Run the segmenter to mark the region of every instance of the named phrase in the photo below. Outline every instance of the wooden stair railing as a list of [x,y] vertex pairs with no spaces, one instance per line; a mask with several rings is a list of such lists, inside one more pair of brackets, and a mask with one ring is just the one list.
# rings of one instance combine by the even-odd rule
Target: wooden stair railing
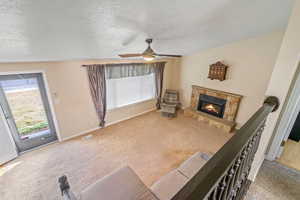
[[270,113],[276,111],[279,106],[279,100],[275,97],[268,97],[264,102],[263,106],[249,119],[221,149],[210,159],[188,183],[171,199],[174,200],[239,200],[243,199],[251,183],[248,177],[260,140],[265,124],[266,119]]

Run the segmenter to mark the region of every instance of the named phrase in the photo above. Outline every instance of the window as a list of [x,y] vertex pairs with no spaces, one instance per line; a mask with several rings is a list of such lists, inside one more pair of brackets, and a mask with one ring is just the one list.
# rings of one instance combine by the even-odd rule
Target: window
[[106,81],[107,87],[106,85],[107,91],[107,109],[111,109],[139,102],[155,98],[155,77],[153,72],[149,74],[140,76],[134,76],[121,78],[107,79]]

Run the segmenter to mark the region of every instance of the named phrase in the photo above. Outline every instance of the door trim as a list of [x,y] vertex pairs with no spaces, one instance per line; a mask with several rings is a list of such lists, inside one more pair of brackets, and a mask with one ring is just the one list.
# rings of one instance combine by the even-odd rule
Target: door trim
[[[53,119],[53,123],[55,128],[57,137],[59,142],[63,141],[62,139],[60,130],[57,118],[54,107],[54,105],[52,97],[50,88],[48,84],[47,73],[46,75],[46,70],[42,69],[38,69],[40,70],[35,70],[17,71],[12,71],[0,72],[0,75],[9,75],[26,74],[41,73],[45,90],[49,104],[51,114]],[[12,137],[11,133],[10,131],[10,136]]]
[[292,129],[295,122],[298,114],[300,111],[300,61],[297,68],[289,90],[288,94],[284,103],[284,106],[281,112],[277,127],[274,132],[274,137],[270,144],[268,154],[267,152],[266,159],[273,161],[280,157],[282,153],[284,147],[280,145],[283,141],[287,141]]

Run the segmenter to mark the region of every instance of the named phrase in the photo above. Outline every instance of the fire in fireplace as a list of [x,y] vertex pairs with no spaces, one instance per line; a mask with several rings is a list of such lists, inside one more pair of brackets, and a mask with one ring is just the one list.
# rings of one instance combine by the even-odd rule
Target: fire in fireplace
[[219,98],[203,94],[201,94],[199,98],[198,107],[198,111],[204,112],[220,118],[223,118],[226,102],[226,100],[224,99]]

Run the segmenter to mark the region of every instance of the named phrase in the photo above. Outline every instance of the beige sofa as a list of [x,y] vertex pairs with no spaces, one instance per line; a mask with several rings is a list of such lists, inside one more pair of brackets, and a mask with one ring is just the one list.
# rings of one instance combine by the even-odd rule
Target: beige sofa
[[[156,182],[149,188],[144,184],[138,176],[131,168],[127,166],[117,170],[94,183],[81,192],[79,199],[82,200],[169,200],[176,195],[176,194],[201,168],[207,161],[211,156],[209,155],[198,152],[185,161],[176,169],[170,172],[161,178]],[[74,197],[69,199],[73,200]]]
[[183,188],[183,187],[188,181],[190,179],[196,174],[207,161],[209,157],[202,153],[198,152],[185,161],[176,169],[175,169],[164,176],[162,177],[150,187],[151,191],[161,200],[170,200],[179,190]]

